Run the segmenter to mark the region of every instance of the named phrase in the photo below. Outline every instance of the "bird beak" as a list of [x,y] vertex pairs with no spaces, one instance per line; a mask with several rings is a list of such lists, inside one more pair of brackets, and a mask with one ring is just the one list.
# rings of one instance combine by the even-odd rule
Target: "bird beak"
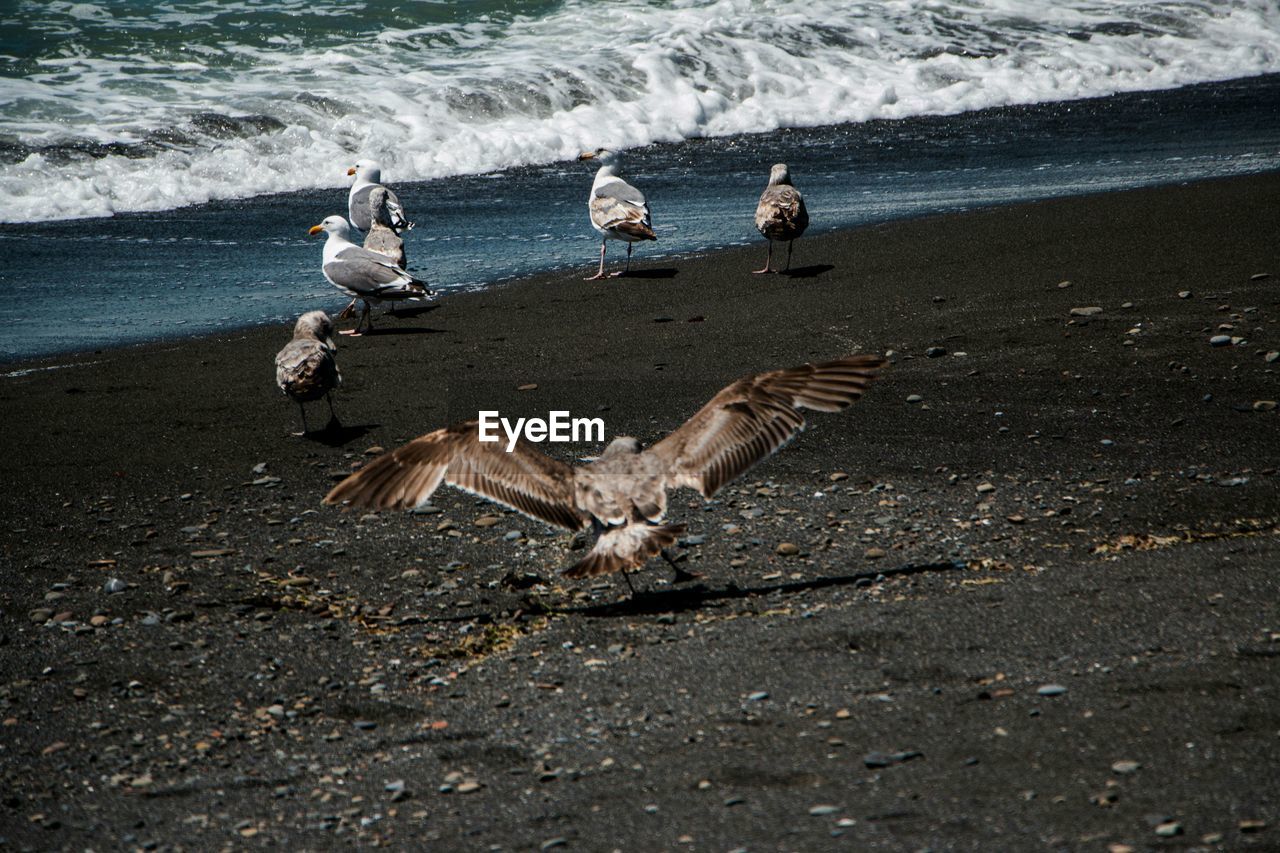
[[347,171],[347,176],[352,176],[356,174],[357,170],[355,167],[350,167]]
[[596,155],[594,152],[583,152],[578,158],[579,161],[584,161],[594,159]]
[[315,235],[322,232],[324,230],[323,225],[318,224],[311,227],[308,232],[309,235]]

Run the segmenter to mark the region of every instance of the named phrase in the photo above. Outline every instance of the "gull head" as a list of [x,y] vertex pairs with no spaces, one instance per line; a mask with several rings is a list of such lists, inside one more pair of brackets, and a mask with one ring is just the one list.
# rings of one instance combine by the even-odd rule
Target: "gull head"
[[784,163],[779,163],[772,166],[769,181],[769,186],[778,185],[791,185],[792,181],[789,172],[788,166]]
[[293,335],[294,339],[308,339],[315,340],[323,344],[330,350],[336,350],[336,346],[332,338],[334,327],[332,320],[324,311],[316,310],[302,314],[296,322]]
[[578,157],[579,161],[585,161],[590,163],[597,164],[602,167],[616,167],[619,161],[619,155],[615,151],[602,147],[592,151],[584,152]]
[[600,457],[601,459],[623,455],[637,455],[640,451],[640,442],[635,438],[628,436],[617,436],[605,448]]
[[379,163],[373,160],[363,159],[356,162],[354,166],[350,167],[347,171],[348,176],[356,176],[358,182],[380,183],[380,175],[381,167]]
[[599,455],[578,457],[580,462],[590,464],[621,456],[636,455],[640,452],[640,444],[637,439],[627,436],[618,436],[613,439]]
[[320,233],[325,232],[345,239],[349,237],[350,227],[346,219],[340,216],[333,215],[326,218],[319,224],[313,226],[308,230],[309,235],[316,235]]

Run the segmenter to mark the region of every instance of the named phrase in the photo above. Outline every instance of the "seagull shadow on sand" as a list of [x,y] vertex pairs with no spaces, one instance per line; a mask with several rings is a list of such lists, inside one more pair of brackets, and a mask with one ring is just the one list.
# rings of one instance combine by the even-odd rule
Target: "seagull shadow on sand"
[[786,595],[833,587],[852,586],[863,580],[874,582],[877,577],[890,578],[964,569],[964,562],[947,561],[918,564],[912,564],[845,575],[831,576],[747,587],[740,587],[732,581],[722,588],[712,588],[701,583],[693,585],[653,591],[639,591],[630,597],[611,603],[562,608],[550,608],[551,612],[564,615],[573,614],[596,618],[603,618],[651,615],[697,610],[706,604],[719,601],[750,598],[779,593]]
[[380,423],[351,425],[338,423],[332,423],[322,429],[310,432],[302,437],[307,440],[316,442],[331,447],[340,447],[367,434],[372,430],[378,428]]
[[795,268],[777,273],[780,275],[792,278],[814,278],[835,269],[835,266],[830,264],[817,264]]
[[702,583],[657,591],[638,591],[633,595],[614,602],[576,607],[559,607],[542,598],[525,595],[513,613],[510,607],[500,608],[495,612],[471,612],[441,616],[410,613],[401,616],[393,625],[461,623],[470,622],[490,624],[539,615],[576,615],[588,618],[620,618],[694,611],[714,602],[753,598],[778,593],[786,595],[833,587],[855,586],[863,579],[873,584],[878,576],[884,579],[928,573],[964,570],[965,563],[957,561],[901,565],[900,566],[845,575],[823,577],[742,588],[732,581],[722,588],[711,588]]
[[388,309],[384,314],[385,317],[392,318],[410,318],[419,316],[439,309],[439,303],[420,306],[399,307],[392,309]]
[[620,273],[616,278],[651,279],[672,279],[678,275],[678,270],[674,268],[653,268],[651,269],[641,269]]
[[440,334],[445,333],[445,329],[422,326],[399,326],[381,325],[363,333],[360,337],[377,337],[384,336]]

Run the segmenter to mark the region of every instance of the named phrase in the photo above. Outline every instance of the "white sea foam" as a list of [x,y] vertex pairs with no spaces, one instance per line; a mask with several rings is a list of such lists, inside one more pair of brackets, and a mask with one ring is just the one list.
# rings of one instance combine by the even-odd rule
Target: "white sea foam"
[[[391,15],[380,27],[379,3],[353,7],[339,0],[235,4],[190,0],[155,8],[141,3],[98,26],[124,27],[138,41],[94,50],[87,29],[106,13],[92,4],[56,3],[41,7],[35,28],[72,37],[72,47],[28,58],[19,77],[0,77],[0,141],[18,152],[0,167],[0,221],[50,220],[169,208],[212,200],[344,184],[346,167],[360,156],[377,156],[389,181],[400,182],[564,160],[598,144],[620,148],[696,137],[971,110],[1153,89],[1280,71],[1280,8],[1271,0],[1203,0],[1155,4],[1112,0],[858,0],[610,2],[567,0],[538,15],[462,15],[425,23]],[[315,27],[282,28],[254,42],[228,22],[260,14],[302,15],[342,26],[317,36]],[[274,122],[242,125],[200,121],[205,114],[270,117]],[[360,16],[368,31],[352,39],[348,11]]]

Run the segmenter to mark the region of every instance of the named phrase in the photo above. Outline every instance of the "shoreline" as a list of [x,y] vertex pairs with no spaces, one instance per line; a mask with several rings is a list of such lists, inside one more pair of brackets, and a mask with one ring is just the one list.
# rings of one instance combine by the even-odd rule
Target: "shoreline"
[[[759,245],[750,219],[771,163],[784,156],[808,204],[814,229],[834,230],[1007,203],[1277,169],[1280,138],[1273,117],[1280,108],[1280,74],[1191,89],[1093,101],[1065,110],[1041,108],[767,134],[758,138],[711,139],[628,151],[624,170],[650,199],[659,243],[641,250],[682,257],[714,246]],[[142,338],[177,340],[206,331],[224,335],[266,319],[287,322],[305,310],[338,308],[334,291],[317,272],[319,247],[304,234],[309,225],[346,208],[344,194],[331,190],[206,205],[175,212],[0,229],[0,280],[10,296],[0,307],[0,323],[10,330],[0,347],[5,364],[51,350],[84,351]],[[582,209],[591,171],[575,164],[402,186],[405,207],[424,223],[407,238],[411,270],[447,294],[539,274],[569,272],[598,256],[598,244]]]
[[[805,245],[815,240],[840,241],[866,231],[918,223],[926,228],[930,221],[1066,200],[1086,200],[1133,192],[1151,191],[1280,176],[1280,169],[1223,177],[1211,177],[1179,182],[1161,183],[1117,190],[1111,189],[1035,199],[982,204],[958,210],[912,214],[860,225],[811,228],[797,245]],[[201,333],[186,337],[169,337],[7,360],[0,359],[0,379],[36,371],[78,367],[91,356],[111,357],[118,354],[144,353],[154,349],[169,349],[195,345],[202,341],[229,341],[257,335],[268,329],[291,328],[294,320],[264,320],[248,325]],[[637,280],[648,277],[655,268],[661,276],[672,272],[669,264],[681,261],[708,261],[716,256],[737,253],[749,255],[758,248],[762,253],[766,242],[755,232],[745,243],[727,244],[694,251],[675,250],[670,254],[651,254],[636,257]],[[487,282],[473,289],[445,293],[432,310],[440,310],[456,299],[506,288],[538,285],[550,282],[573,282],[577,272],[590,271],[593,261],[589,258],[581,264],[571,264],[527,274],[519,274]],[[273,198],[285,195],[308,195],[313,190],[294,194],[274,194]],[[610,241],[616,255],[621,244]],[[626,279],[609,279],[614,283],[625,283]],[[335,306],[344,300],[336,296],[333,300]]]
[[[289,339],[284,325],[79,356],[77,370],[41,370],[0,383],[4,430],[17,451],[6,455],[0,637],[9,672],[1,686],[3,838],[17,848],[270,843],[289,849],[372,843],[452,849],[868,849],[1146,849],[1172,843],[1267,850],[1280,830],[1280,803],[1268,761],[1280,715],[1277,445],[1280,352],[1280,172],[929,215],[804,238],[795,247],[800,276],[753,276],[763,244],[646,265],[632,278],[583,283],[584,269],[457,295],[418,315],[376,321],[385,333],[338,343],[340,433],[298,440],[296,409],[272,384],[272,357]],[[891,365],[863,399],[841,414],[814,413],[797,440],[708,502],[689,491],[670,492],[669,520],[689,526],[681,549],[702,581],[676,588],[657,564],[638,573],[634,598],[616,576],[573,584],[556,573],[576,558],[568,537],[450,488],[439,491],[429,513],[358,513],[319,504],[336,479],[383,450],[486,408],[519,417],[563,408],[648,444],[675,428],[725,384],[745,374],[853,353],[893,351]],[[566,462],[599,451],[594,443],[543,447]]]

